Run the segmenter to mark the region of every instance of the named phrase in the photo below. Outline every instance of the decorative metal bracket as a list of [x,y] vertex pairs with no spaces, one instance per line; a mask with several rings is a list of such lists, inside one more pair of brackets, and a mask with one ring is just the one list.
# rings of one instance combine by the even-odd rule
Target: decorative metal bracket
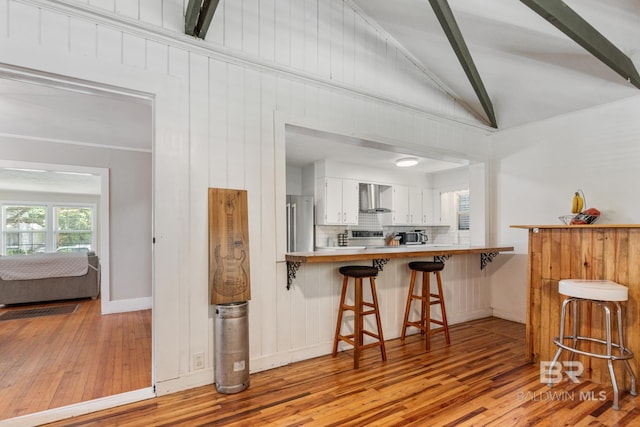
[[480,265],[481,270],[485,268],[489,263],[493,261],[493,257],[494,258],[500,253],[496,252],[491,252],[489,253],[481,253],[480,255],[481,267]]
[[433,261],[436,262],[440,262],[444,264],[446,260],[448,260],[451,256],[450,254],[446,254],[446,255],[437,256],[433,256]]
[[289,291],[293,281],[296,277],[296,274],[300,267],[301,263],[302,262],[288,261],[287,262],[287,291],[288,289]]
[[372,262],[372,266],[376,268],[380,271],[384,271],[383,270],[384,265],[388,263],[390,259],[388,258],[384,259],[373,259]]

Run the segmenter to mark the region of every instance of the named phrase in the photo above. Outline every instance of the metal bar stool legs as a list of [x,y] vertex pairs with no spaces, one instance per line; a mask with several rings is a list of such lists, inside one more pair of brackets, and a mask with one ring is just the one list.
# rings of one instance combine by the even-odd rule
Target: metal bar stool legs
[[[628,288],[614,282],[603,280],[560,280],[559,285],[559,293],[569,296],[562,303],[559,335],[553,339],[554,344],[558,347],[548,371],[549,387],[553,385],[552,379],[556,364],[564,349],[570,352],[569,361],[576,354],[599,358],[606,359],[613,390],[613,409],[619,410],[619,389],[613,365],[614,360],[622,360],[630,378],[630,394],[636,396],[636,379],[628,360],[634,357],[632,351],[625,347],[624,339],[621,301],[626,301],[628,297]],[[605,339],[579,335],[578,321],[580,321],[579,308],[579,303],[589,303],[602,307],[605,315]],[[578,346],[581,341],[587,341],[603,345],[606,349],[604,353],[580,350]],[[572,335],[565,335],[566,317],[566,308],[571,304]],[[614,309],[617,320],[617,343],[613,342],[612,335],[612,308]],[[570,346],[564,343],[570,339]],[[614,352],[614,348],[618,349],[617,355]]]
[[[375,277],[378,272],[377,268],[365,266],[346,266],[339,269],[340,273],[344,275],[340,302],[334,339],[333,356],[337,356],[338,346],[338,342],[343,341],[354,347],[354,369],[359,368],[359,362],[362,350],[372,347],[380,347],[382,360],[386,361],[386,352],[384,341],[375,281]],[[354,330],[353,334],[343,335],[341,333],[343,317],[343,313],[348,310],[354,312]],[[354,278],[354,304],[350,305],[345,302],[349,279],[350,277]],[[370,283],[372,298],[372,302],[363,301],[363,279],[368,278]],[[374,315],[377,329],[377,333],[365,329],[364,318],[369,315]],[[364,343],[364,334],[371,337],[376,340],[367,344]]]

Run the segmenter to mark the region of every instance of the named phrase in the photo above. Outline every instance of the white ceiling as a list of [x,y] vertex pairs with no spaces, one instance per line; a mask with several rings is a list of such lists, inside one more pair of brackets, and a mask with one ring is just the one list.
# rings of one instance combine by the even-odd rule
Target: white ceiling
[[[640,94],[639,90],[518,0],[448,0],[450,6],[494,107],[499,129],[504,129],[587,108]],[[410,53],[463,104],[468,106],[479,116],[487,118],[431,7],[427,0],[350,0]],[[640,0],[565,0],[566,4],[585,19],[631,59],[640,70]]]
[[[640,90],[625,80],[607,66],[518,0],[448,0],[451,8],[493,105],[499,129],[510,128],[634,96],[640,96]],[[431,74],[434,80],[486,124],[486,115],[443,30],[427,0],[350,0],[353,4],[385,31]],[[415,170],[427,173],[460,166],[457,162],[429,160],[429,153],[391,153],[380,144],[297,129],[287,132],[287,163],[299,167],[322,158],[372,165],[378,168],[393,168],[393,161],[405,154],[416,155],[423,159]],[[567,4],[632,59],[640,70],[640,0],[565,0]]]
[[[45,79],[7,70],[0,69],[0,138],[39,139],[82,145],[86,144],[125,148],[129,150],[149,151],[152,147],[151,127],[153,111],[151,98],[141,95],[123,94],[116,91],[83,86],[80,82],[66,83],[50,76]],[[77,172],[77,168],[71,166],[30,164],[25,167],[15,163],[15,169],[7,168],[9,161],[0,154],[0,160],[4,159],[0,168],[0,190],[99,195],[101,191],[101,177]]]
[[0,136],[7,135],[26,136],[51,140],[59,140],[81,144],[86,143],[142,150],[151,150],[152,144],[150,128],[152,121],[151,100],[91,89],[85,90],[80,86],[59,85],[55,80],[35,79],[31,81],[18,80],[0,71]]
[[396,160],[407,157],[415,157],[420,161],[416,166],[401,169],[415,173],[432,173],[468,165],[468,161],[451,158],[441,158],[433,153],[408,150],[400,150],[396,147],[380,143],[293,126],[286,126],[286,162],[288,166],[302,167],[319,160],[328,160],[343,163],[362,165],[380,170],[399,170],[395,164]]
[[[519,1],[513,0],[448,0],[493,105],[500,130],[638,95],[640,91]],[[90,95],[76,90],[8,79],[0,75],[0,134],[14,134],[108,145],[117,145],[147,150],[153,145],[147,129],[153,117],[149,99],[139,99],[92,91]],[[424,0],[349,0],[400,44],[454,97],[484,121],[485,116],[477,98],[428,2]],[[380,168],[393,168],[393,160],[406,155],[417,155],[422,161],[414,170],[427,173],[461,166],[455,159],[434,159],[429,153],[391,152],[382,144],[299,130],[287,131],[287,164],[301,166],[322,158],[368,164]],[[633,60],[640,69],[640,0],[567,0],[565,2]]]
[[81,174],[65,171],[55,171],[43,169],[16,168],[16,169],[0,167],[0,190],[54,193],[76,194],[97,195],[101,195],[101,177],[89,174]]

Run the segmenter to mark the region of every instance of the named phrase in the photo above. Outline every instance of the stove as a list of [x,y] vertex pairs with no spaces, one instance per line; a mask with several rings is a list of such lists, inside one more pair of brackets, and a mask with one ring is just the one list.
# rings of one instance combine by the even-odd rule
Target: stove
[[384,235],[382,230],[367,231],[368,230],[353,230],[352,229],[350,238],[384,238]]
[[383,230],[350,230],[347,246],[385,246],[385,238]]

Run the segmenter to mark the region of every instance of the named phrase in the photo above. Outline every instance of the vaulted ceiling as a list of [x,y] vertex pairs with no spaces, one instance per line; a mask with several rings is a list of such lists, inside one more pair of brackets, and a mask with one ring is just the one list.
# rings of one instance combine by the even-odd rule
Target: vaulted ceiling
[[[638,95],[640,84],[640,0],[348,0],[344,3],[355,8],[402,46],[410,57],[426,69],[434,81],[482,122],[495,128],[508,128]],[[185,18],[185,32],[196,37],[205,37],[219,0],[189,0]]]
[[[559,0],[536,1],[532,0],[452,0],[446,1],[410,0],[351,0],[362,12],[370,17],[430,72],[435,79],[443,84],[451,95],[472,111],[488,125],[491,121],[454,51],[430,3],[443,3],[448,4],[493,107],[497,128],[504,129],[611,102],[640,94],[639,89],[535,11],[531,3],[562,4]],[[627,57],[636,69],[640,68],[640,0],[564,0],[565,4]],[[602,43],[595,38],[593,43]]]

